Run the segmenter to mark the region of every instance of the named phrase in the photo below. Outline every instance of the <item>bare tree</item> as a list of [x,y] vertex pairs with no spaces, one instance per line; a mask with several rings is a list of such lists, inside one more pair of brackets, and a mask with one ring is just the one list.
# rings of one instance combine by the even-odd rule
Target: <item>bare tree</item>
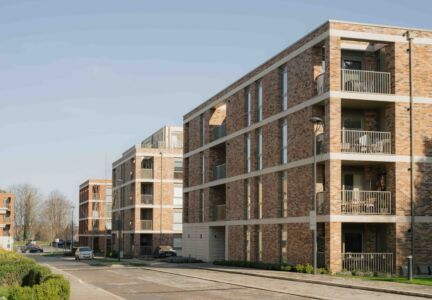
[[55,238],[63,237],[65,230],[70,221],[70,213],[72,204],[59,190],[53,190],[48,196],[44,204],[44,214],[43,223],[45,224],[48,235],[51,241]]
[[9,189],[15,194],[14,215],[15,235],[16,239],[20,240],[21,239],[26,240],[32,237],[33,232],[32,231],[38,212],[39,206],[40,208],[41,194],[37,188],[29,184],[20,184],[18,185],[14,185]]

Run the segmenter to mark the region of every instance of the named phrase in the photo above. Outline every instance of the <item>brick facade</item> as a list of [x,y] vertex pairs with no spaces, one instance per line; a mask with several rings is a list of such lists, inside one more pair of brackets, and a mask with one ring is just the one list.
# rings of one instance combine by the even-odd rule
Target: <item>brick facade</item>
[[[267,262],[312,263],[313,238],[309,225],[309,214],[313,207],[313,141],[315,134],[322,136],[318,158],[316,190],[319,194],[318,218],[320,247],[320,264],[335,272],[347,266],[347,252],[378,253],[390,261],[393,272],[405,262],[405,257],[414,250],[415,264],[431,264],[432,248],[428,237],[432,222],[432,206],[429,201],[432,190],[432,123],[427,121],[432,118],[432,85],[428,77],[432,69],[432,33],[428,31],[411,30],[419,40],[413,42],[414,102],[413,107],[414,199],[415,213],[418,220],[414,227],[415,249],[411,249],[410,150],[409,80],[407,44],[402,35],[407,29],[329,21],[249,73],[184,116],[184,129],[188,131],[185,141],[185,199],[187,199],[184,240],[189,255],[210,258],[205,248],[187,247],[188,242],[199,243],[197,239],[189,238],[188,229],[196,235],[209,229],[224,227],[227,233],[224,241],[226,252],[217,258],[261,260]],[[208,124],[216,107],[222,103],[226,105],[226,136],[214,141],[206,135],[215,128]],[[202,211],[211,215],[215,206],[225,205],[225,219],[201,218]],[[257,88],[260,81],[263,89],[262,121],[258,120]],[[212,178],[214,166],[225,162],[227,175],[223,178]],[[283,72],[288,71],[287,111],[283,111],[284,91]],[[314,116],[323,119],[324,127],[314,126],[308,121]],[[283,142],[283,127],[286,120],[288,136]],[[261,130],[263,144],[259,147],[258,134]],[[263,163],[262,170],[257,167],[261,154]],[[250,126],[247,122],[248,111],[252,112]],[[283,175],[287,176],[287,186],[283,187]],[[318,75],[323,79],[322,88],[318,84]],[[224,196],[214,193],[215,189],[224,192]],[[287,206],[287,216],[283,216],[283,208]],[[288,159],[285,165],[282,160],[286,153]],[[201,174],[203,157],[205,174]],[[247,99],[249,92],[251,97],[249,108]],[[248,160],[252,168],[247,170]]]

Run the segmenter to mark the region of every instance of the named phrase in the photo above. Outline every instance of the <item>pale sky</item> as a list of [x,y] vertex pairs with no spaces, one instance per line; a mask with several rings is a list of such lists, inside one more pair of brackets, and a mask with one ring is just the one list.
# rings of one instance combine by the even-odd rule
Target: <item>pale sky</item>
[[110,178],[111,162],[119,157],[122,152],[165,124],[181,125],[184,114],[219,91],[226,86],[329,19],[385,24],[432,29],[432,1],[376,1],[287,0],[245,1],[210,1],[78,0],[68,1],[0,0],[0,188],[6,188],[13,184],[30,183],[40,188],[45,195],[53,189],[58,189],[67,195],[74,203],[78,203],[78,185],[88,178]]

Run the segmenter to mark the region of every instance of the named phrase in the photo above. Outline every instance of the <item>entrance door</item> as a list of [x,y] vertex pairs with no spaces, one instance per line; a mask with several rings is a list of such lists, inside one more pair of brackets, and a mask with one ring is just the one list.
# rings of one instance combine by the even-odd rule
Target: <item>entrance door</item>
[[361,232],[345,232],[344,235],[344,252],[347,253],[351,252],[352,253],[361,253],[363,249],[362,244],[362,240],[363,236]]

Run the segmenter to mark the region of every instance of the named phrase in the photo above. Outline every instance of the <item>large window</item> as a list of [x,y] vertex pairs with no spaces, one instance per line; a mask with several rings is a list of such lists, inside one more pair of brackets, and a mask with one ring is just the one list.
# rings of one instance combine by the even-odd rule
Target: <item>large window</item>
[[288,126],[286,118],[282,123],[282,150],[281,148],[282,154],[281,152],[282,163],[284,164],[288,163]]
[[245,99],[246,117],[246,126],[250,126],[252,123],[252,97],[251,92],[249,86],[245,91]]
[[182,230],[182,211],[178,210],[174,210],[173,215],[173,230],[178,231]]
[[258,84],[258,93],[257,106],[257,120],[258,122],[262,120],[263,114],[263,88],[262,81],[259,81]]
[[174,187],[174,191],[173,204],[176,205],[182,205],[183,203],[183,189],[181,184],[175,184]]
[[283,70],[282,75],[282,110],[284,111],[288,109],[288,70],[286,66]]
[[246,136],[246,172],[251,172],[251,137],[249,132]]
[[183,162],[182,158],[175,158],[174,161],[174,179],[182,179],[183,177]]
[[259,128],[257,131],[257,169],[260,170],[263,168],[263,143],[262,128]]

